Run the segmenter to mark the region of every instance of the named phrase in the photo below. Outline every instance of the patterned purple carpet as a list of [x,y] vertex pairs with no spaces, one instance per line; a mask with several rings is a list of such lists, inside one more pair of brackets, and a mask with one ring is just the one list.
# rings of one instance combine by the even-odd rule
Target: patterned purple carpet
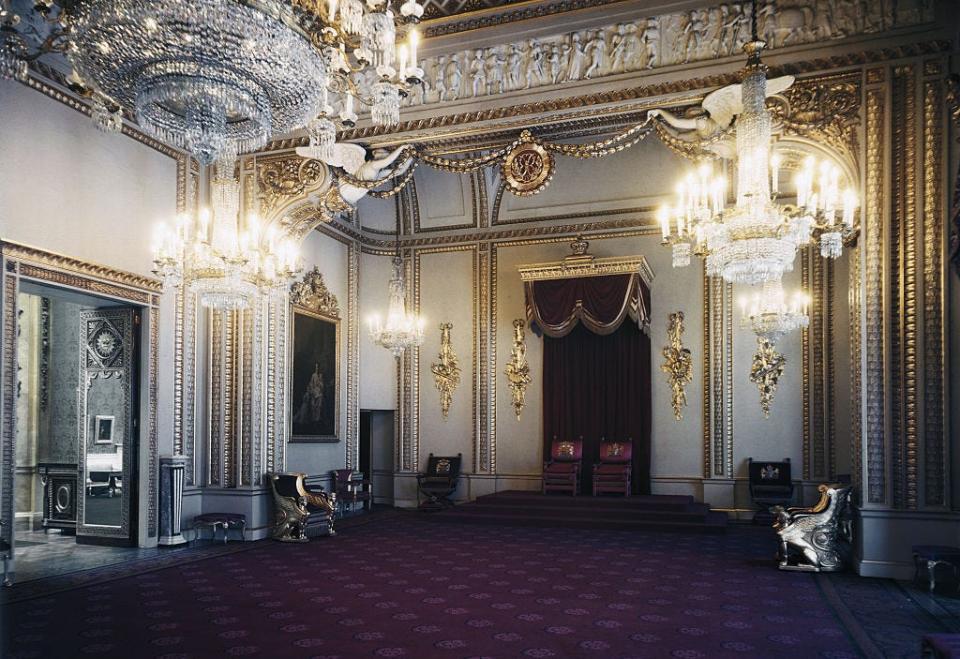
[[125,657],[438,657],[779,657],[856,657],[862,655],[812,575],[779,572],[772,566],[773,534],[748,528],[715,537],[674,533],[505,528],[439,523],[411,514],[385,517],[380,523],[346,528],[338,536],[296,546],[264,541],[247,550],[16,602],[3,607],[7,636],[3,656],[12,658],[92,656]]

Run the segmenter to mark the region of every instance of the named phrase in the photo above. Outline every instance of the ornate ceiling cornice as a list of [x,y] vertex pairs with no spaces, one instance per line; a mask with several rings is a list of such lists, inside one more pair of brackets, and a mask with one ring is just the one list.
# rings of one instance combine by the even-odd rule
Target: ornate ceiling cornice
[[468,0],[464,2],[446,0],[430,0],[425,9],[425,15],[430,19],[423,22],[423,34],[428,38],[443,36],[548,16],[623,2],[626,0],[559,0],[551,2],[545,2],[533,0],[509,0],[498,2],[491,0]]
[[[377,142],[385,146],[411,140],[405,133],[424,133],[414,136],[414,141],[431,142],[457,139],[474,131],[489,133],[490,126],[478,127],[471,124],[508,120],[509,128],[517,129],[537,125],[544,121],[543,115],[574,110],[571,114],[551,116],[548,120],[554,123],[585,116],[617,115],[663,104],[663,99],[625,106],[624,103],[672,95],[691,94],[686,100],[692,103],[700,99],[698,92],[738,82],[740,78],[740,72],[727,72],[692,78],[597,92],[563,98],[546,100],[405,121],[394,127],[364,126],[340,132],[338,139],[346,141],[367,141],[378,138]],[[801,76],[805,74],[857,67],[877,62],[946,53],[952,48],[949,41],[936,40],[899,46],[875,49],[771,66],[771,77],[787,74]],[[270,142],[264,149],[270,151],[288,149],[306,144],[306,138],[289,138]],[[503,130],[505,126],[499,125],[492,130]]]
[[163,289],[161,280],[117,269],[104,265],[91,263],[72,257],[11,241],[0,240],[0,252],[6,260],[30,263],[37,266],[53,269],[136,289],[161,294]]

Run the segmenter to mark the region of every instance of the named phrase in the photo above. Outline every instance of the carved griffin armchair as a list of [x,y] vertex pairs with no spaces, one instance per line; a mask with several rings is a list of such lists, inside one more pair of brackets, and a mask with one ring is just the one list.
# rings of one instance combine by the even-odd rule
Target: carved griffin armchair
[[811,508],[785,508],[776,505],[771,510],[777,517],[774,527],[780,538],[779,569],[823,572],[838,571],[844,568],[851,554],[852,527],[848,509],[852,486],[820,484],[821,500]]
[[336,498],[334,494],[308,488],[304,481],[306,474],[269,474],[268,479],[272,487],[275,515],[272,537],[276,540],[287,542],[307,542],[309,536],[325,534],[334,535],[333,522]]

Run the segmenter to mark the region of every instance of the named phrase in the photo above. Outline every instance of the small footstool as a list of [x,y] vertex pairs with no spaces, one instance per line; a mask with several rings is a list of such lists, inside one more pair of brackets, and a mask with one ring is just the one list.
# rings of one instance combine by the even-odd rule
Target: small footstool
[[960,575],[958,568],[960,564],[960,548],[956,547],[933,545],[914,545],[912,549],[915,566],[915,579],[919,579],[921,572],[925,568],[930,592],[934,591],[936,583],[936,567],[941,566],[949,567],[956,581]]
[[196,539],[199,539],[200,531],[200,527],[209,527],[212,532],[211,540],[215,539],[216,533],[218,527],[223,529],[223,542],[227,543],[228,529],[239,530],[241,535],[241,539],[245,541],[245,531],[246,519],[244,514],[232,513],[207,513],[193,517],[193,525],[197,535]]

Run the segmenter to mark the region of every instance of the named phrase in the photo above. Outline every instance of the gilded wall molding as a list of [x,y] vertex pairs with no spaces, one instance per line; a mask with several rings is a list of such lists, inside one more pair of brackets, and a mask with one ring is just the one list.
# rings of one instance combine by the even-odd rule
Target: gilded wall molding
[[[812,323],[800,330],[801,342],[801,359],[802,363],[801,376],[802,424],[802,478],[810,480],[812,471],[812,462],[811,457],[813,440],[811,430],[813,426],[811,418],[811,411],[812,395],[810,383],[811,363],[811,343],[810,339],[813,328]],[[805,248],[798,255],[801,262],[801,290],[812,292],[810,272],[810,248]],[[815,304],[810,312],[815,313],[816,309]],[[815,255],[815,259],[820,257]]]
[[862,344],[865,354],[865,426],[864,430],[866,471],[866,502],[870,504],[884,504],[886,500],[886,392],[884,358],[887,341],[884,329],[885,309],[884,290],[884,162],[886,90],[883,86],[866,90],[865,142],[866,146],[866,187],[864,221],[864,303],[865,335]]
[[851,437],[851,466],[852,482],[855,486],[855,496],[859,505],[863,490],[862,469],[863,465],[862,380],[862,338],[864,330],[862,323],[863,318],[862,307],[863,284],[861,278],[862,270],[861,265],[862,249],[856,246],[849,250],[848,260],[849,268],[847,281],[849,358],[851,417],[850,431]]
[[491,273],[494,252],[489,244],[483,243],[478,245],[475,255],[474,293],[475,301],[475,314],[478,324],[476,358],[476,369],[479,385],[478,399],[475,400],[476,418],[474,438],[474,473],[493,473],[490,457],[490,438],[495,436],[495,429],[491,425],[491,412],[495,412],[495,374],[491,375],[491,349],[495,349],[492,339],[496,332],[491,322],[495,302],[491,301],[495,285]]
[[898,119],[892,123],[891,181],[892,207],[889,229],[888,256],[891,266],[887,281],[891,289],[890,302],[890,315],[893,325],[890,335],[890,398],[891,458],[893,503],[896,508],[917,508],[918,413],[917,383],[917,295],[916,138],[917,123],[916,102],[916,72],[913,64],[894,66],[891,85],[891,116]]
[[359,392],[360,388],[359,377],[360,315],[359,303],[360,265],[360,250],[357,242],[349,242],[348,247],[348,274],[347,343],[347,377],[346,394],[347,404],[346,427],[346,465],[350,468],[359,468],[359,419],[360,409]]
[[725,476],[724,443],[724,425],[725,409],[724,404],[725,390],[723,350],[724,328],[724,309],[723,282],[718,278],[710,278],[709,282],[710,288],[711,323],[710,332],[712,344],[709,353],[712,364],[710,370],[713,375],[713,383],[711,389],[713,396],[711,401],[712,413],[712,453],[713,477],[721,477]]
[[702,386],[703,390],[702,403],[702,434],[703,456],[703,479],[712,477],[711,466],[712,459],[711,442],[711,412],[713,392],[711,388],[712,380],[711,370],[713,365],[710,355],[711,341],[711,279],[707,274],[705,260],[702,260],[701,268],[702,272],[702,322],[703,326],[702,363]]
[[[0,485],[3,492],[14,492],[15,467],[16,461],[15,456],[17,384],[17,299],[19,291],[19,280],[16,263],[5,264],[2,273],[2,307],[0,311],[2,315],[2,337],[0,343],[2,354],[0,361],[0,381],[3,385],[0,394],[2,414],[0,437]],[[4,521],[0,528],[0,537],[10,546],[14,546],[15,509],[13,496],[0,497],[0,520]]]
[[928,75],[923,84],[923,292],[923,398],[924,468],[924,505],[939,507],[948,505],[949,492],[946,465],[949,459],[945,435],[946,400],[945,391],[945,329],[944,314],[947,307],[945,295],[943,254],[944,244],[943,220],[945,216],[943,183],[945,130],[943,61],[926,62],[925,71]]

